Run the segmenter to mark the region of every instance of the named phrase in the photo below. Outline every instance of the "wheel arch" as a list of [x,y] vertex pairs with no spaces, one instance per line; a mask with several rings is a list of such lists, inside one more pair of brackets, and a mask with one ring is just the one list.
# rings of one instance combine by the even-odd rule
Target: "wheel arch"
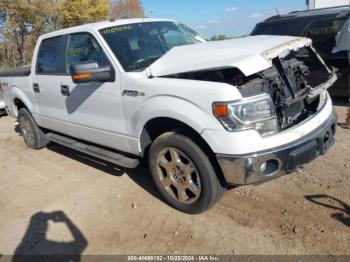
[[30,101],[26,95],[20,88],[14,86],[12,87],[11,88],[11,95],[13,99],[12,100],[15,115],[17,118],[18,112],[21,108],[25,108],[31,113],[33,113],[33,109]]
[[224,186],[227,186],[222,171],[216,158],[215,154],[209,145],[197,131],[193,128],[187,124],[180,120],[168,117],[157,117],[152,119],[151,119],[146,123],[142,129],[139,141],[142,156],[147,157],[149,149],[155,139],[161,135],[167,132],[174,131],[178,132],[188,137],[194,141],[207,155],[217,174],[221,184]]
[[146,153],[147,149],[155,139],[164,133],[177,129],[177,130],[181,129],[185,130],[185,129],[193,134],[200,136],[200,134],[195,130],[187,124],[182,121],[169,117],[156,117],[147,121],[143,127],[140,134],[139,143],[140,143],[139,147],[143,155]]
[[29,110],[28,107],[20,98],[16,97],[13,99],[13,103],[16,109],[16,114],[18,114],[18,111],[23,108],[27,109],[28,110]]

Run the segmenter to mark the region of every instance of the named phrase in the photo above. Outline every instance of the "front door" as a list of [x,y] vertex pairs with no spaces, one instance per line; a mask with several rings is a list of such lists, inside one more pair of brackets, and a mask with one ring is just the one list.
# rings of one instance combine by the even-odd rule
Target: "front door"
[[64,76],[60,77],[60,85],[67,91],[62,95],[68,121],[70,124],[70,133],[75,137],[87,141],[128,152],[129,150],[129,142],[126,138],[127,134],[123,108],[121,99],[120,76],[118,69],[112,64],[96,39],[91,33],[78,33],[69,35],[65,59],[67,73],[70,74],[70,69],[72,65],[84,62],[93,61],[98,63],[99,67],[109,65],[114,69],[115,75],[115,82],[95,82],[80,84],[73,83],[71,76]]

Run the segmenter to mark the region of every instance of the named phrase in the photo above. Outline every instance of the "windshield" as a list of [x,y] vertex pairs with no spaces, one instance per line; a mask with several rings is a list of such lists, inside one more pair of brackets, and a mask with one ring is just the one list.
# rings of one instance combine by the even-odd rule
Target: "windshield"
[[100,32],[123,67],[125,71],[140,71],[144,69],[166,53],[172,48],[178,46],[206,42],[206,39],[194,30],[183,24],[175,22],[148,22],[146,23],[139,23],[116,26],[100,30]]

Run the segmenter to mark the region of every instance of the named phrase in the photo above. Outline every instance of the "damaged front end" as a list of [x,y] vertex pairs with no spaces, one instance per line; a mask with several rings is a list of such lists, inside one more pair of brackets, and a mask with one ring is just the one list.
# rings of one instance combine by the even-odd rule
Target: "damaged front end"
[[[167,77],[195,80],[218,82],[226,83],[237,87],[243,97],[242,101],[226,103],[214,103],[214,113],[227,130],[232,131],[236,131],[250,129],[255,129],[263,136],[271,135],[282,131],[300,123],[317,113],[325,103],[326,97],[326,90],[336,82],[337,78],[335,71],[330,70],[311,45],[311,40],[308,45],[290,46],[279,46],[263,53],[262,56],[267,60],[271,62],[271,67],[260,72],[247,76],[239,69],[233,67],[175,74]],[[218,115],[215,108],[226,107],[228,115]]]
[[337,81],[335,70],[331,71],[316,52],[311,45],[300,49],[287,52],[271,59],[273,66],[270,68],[246,78],[245,83],[238,86],[243,97],[249,97],[261,93],[265,93],[269,94],[275,107],[278,123],[279,131],[284,130],[301,122],[313,115],[320,109],[325,101],[325,91]]

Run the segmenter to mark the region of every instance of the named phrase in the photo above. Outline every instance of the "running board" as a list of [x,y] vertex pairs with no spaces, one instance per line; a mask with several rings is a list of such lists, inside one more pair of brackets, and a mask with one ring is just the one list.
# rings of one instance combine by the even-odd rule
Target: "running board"
[[48,140],[56,143],[70,148],[78,151],[104,160],[123,167],[128,168],[135,168],[139,165],[139,160],[127,157],[127,156],[120,154],[95,146],[90,145],[64,136],[53,133],[47,133],[46,135]]

